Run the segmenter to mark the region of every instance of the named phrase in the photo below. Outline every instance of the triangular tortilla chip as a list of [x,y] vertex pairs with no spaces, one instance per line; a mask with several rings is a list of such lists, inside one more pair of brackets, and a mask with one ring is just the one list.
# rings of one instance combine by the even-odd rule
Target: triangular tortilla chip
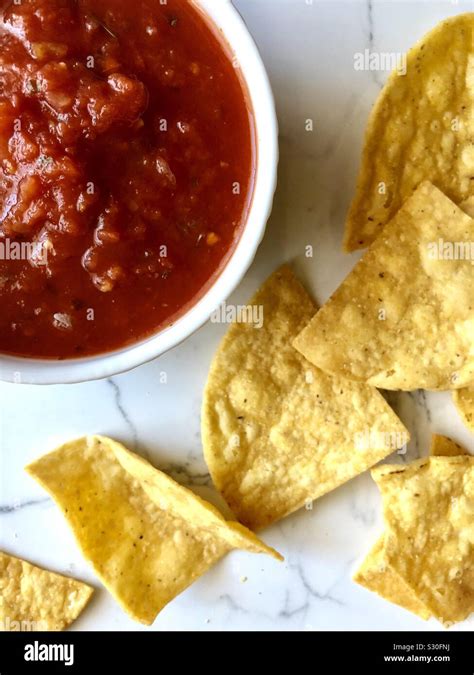
[[[389,563],[385,554],[385,535],[382,535],[371,550],[354,576],[353,580],[369,590],[376,593],[388,601],[398,605],[416,614],[425,620],[429,619],[431,614],[412,589]],[[468,455],[467,451],[449,438],[439,435],[433,435],[429,454],[436,456],[451,456]]]
[[341,375],[385,389],[415,390],[420,388],[436,390],[458,389],[474,381],[474,266],[470,259],[448,259],[455,243],[474,248],[474,221],[431,184],[425,182],[416,191],[369,249],[328,302],[295,340],[295,346],[306,358],[326,372]]
[[385,556],[388,563],[408,584],[419,600],[437,619],[446,624],[463,620],[474,611],[474,527],[473,512],[474,490],[474,457],[466,456],[451,457],[441,456],[420,460],[405,467],[390,465],[378,467],[371,472],[382,493],[385,525]]
[[282,518],[361,473],[407,442],[409,433],[381,396],[375,389],[337,377],[328,376],[307,362],[291,345],[291,341],[315,311],[314,304],[289,268],[283,267],[271,276],[250,302],[251,307],[263,312],[263,324],[258,326],[248,323],[233,323],[214,357],[205,391],[202,414],[202,434],[205,457],[215,485],[239,519],[254,530]]
[[474,433],[474,386],[466,388],[453,392],[453,399],[457,409],[468,429]]
[[64,514],[86,559],[90,561],[98,577],[132,618],[146,624],[151,624],[160,610],[228,552],[235,548],[282,557],[240,524],[226,521],[216,508],[176,482],[118,443],[102,436],[92,436],[68,443],[27,467],[27,471],[49,492]]
[[35,566],[25,561],[0,551],[0,630],[7,631],[60,631],[65,629],[80,615],[92,596],[94,590],[89,586],[76,580]]
[[371,244],[413,191],[422,181],[429,180],[458,204],[472,192],[472,178],[474,171],[473,143],[474,139],[473,83],[474,69],[474,12],[451,17],[439,24],[408,52],[406,74],[392,73],[373,108],[368,124],[357,188],[347,219],[344,247],[348,252]]

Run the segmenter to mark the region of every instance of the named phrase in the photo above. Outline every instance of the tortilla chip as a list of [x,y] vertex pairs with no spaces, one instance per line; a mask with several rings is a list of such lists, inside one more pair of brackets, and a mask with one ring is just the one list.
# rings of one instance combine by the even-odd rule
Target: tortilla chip
[[474,386],[466,388],[453,392],[453,397],[455,405],[465,424],[470,431],[474,433]]
[[113,440],[99,436],[92,436],[68,443],[30,465],[27,470],[51,495],[62,511],[71,527],[82,552],[106,587],[133,619],[150,625],[160,610],[230,550],[240,548],[257,553],[268,553],[278,558],[282,557],[238,523],[226,522],[218,510]]
[[[474,383],[472,386],[467,388],[458,390],[453,392],[453,399],[457,409],[468,429],[474,433]],[[471,196],[460,204],[460,208],[466,212],[471,218],[474,218],[474,196]]]
[[[456,407],[467,428],[474,433],[474,383],[472,386],[467,388],[458,390],[453,392],[453,399]],[[471,218],[474,218],[474,196],[472,196],[460,204],[460,208],[466,212]]]
[[433,434],[430,449],[430,454],[433,456],[450,456],[469,455],[468,451],[448,437]]
[[[425,620],[429,619],[431,614],[412,589],[388,562],[385,553],[385,535],[382,535],[376,543],[352,579],[369,590],[376,593],[388,601],[398,605],[416,614]],[[433,435],[429,454],[436,456],[451,456],[468,455],[467,451],[449,438],[439,435]]]
[[388,563],[407,583],[421,602],[440,621],[446,624],[464,620],[474,609],[474,458],[469,456],[448,457],[444,456],[420,460],[405,467],[389,465],[375,468],[372,473],[382,493],[386,528],[385,539],[385,555]]
[[250,323],[233,323],[214,357],[204,395],[202,415],[202,436],[205,457],[215,485],[239,520],[253,529],[261,528],[282,518],[361,473],[407,442],[410,435],[379,393],[372,388],[325,374],[304,360],[290,342],[315,311],[314,304],[288,267],[283,267],[271,276],[250,302],[251,306],[263,308],[263,325],[257,328]]
[[450,260],[438,255],[439,242],[465,242],[472,247],[474,232],[474,221],[430,183],[424,183],[416,191],[365,254],[332,297],[295,340],[294,345],[306,358],[326,372],[341,375],[385,389],[415,390],[420,388],[435,390],[457,389],[474,382],[474,266],[469,259]]
[[80,615],[92,596],[93,590],[90,586],[71,578],[39,568],[21,559],[0,552],[0,631],[63,631]]
[[467,13],[450,18],[442,22],[411,49],[407,56],[407,73],[401,76],[395,71],[391,74],[370,115],[356,193],[347,218],[344,246],[347,251],[363,248],[371,244],[417,186],[425,180],[431,181],[457,204],[473,193],[470,182],[474,173],[474,123],[473,100],[474,50],[474,13]]
[[382,535],[367,556],[359,569],[352,579],[360,585],[377,594],[386,600],[416,614],[425,620],[429,619],[431,614],[403,579],[387,561],[385,554],[385,536]]

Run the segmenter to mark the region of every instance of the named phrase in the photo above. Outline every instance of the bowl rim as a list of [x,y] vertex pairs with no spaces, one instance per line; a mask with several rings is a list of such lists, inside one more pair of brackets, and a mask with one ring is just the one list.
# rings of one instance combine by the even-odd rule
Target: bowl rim
[[268,218],[271,212],[277,182],[278,152],[278,125],[273,94],[266,70],[257,47],[241,16],[230,0],[192,0],[234,55],[247,89],[255,124],[256,161],[253,194],[241,236],[234,249],[215,279],[201,297],[171,325],[142,340],[115,351],[74,359],[40,359],[0,354],[0,381],[27,384],[70,384],[107,378],[133,369],[151,361],[180,344],[206,323],[213,312],[227,299],[240,283],[252,263],[264,235]]

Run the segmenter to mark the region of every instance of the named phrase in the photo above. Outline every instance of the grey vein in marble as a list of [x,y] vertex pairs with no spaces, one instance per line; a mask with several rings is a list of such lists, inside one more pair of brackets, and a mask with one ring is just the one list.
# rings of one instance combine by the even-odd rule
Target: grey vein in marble
[[44,498],[29,500],[22,502],[14,503],[10,505],[0,505],[0,516],[18,512],[28,508],[34,507],[51,501],[49,497]]
[[118,384],[111,378],[107,379],[107,384],[113,389],[114,393],[115,404],[118,411],[121,417],[129,429],[131,433],[133,441],[133,449],[136,451],[138,444],[138,434],[137,429],[123,405],[122,400],[122,395],[121,390]]
[[[332,593],[333,589],[339,584],[344,573],[331,584],[325,592],[316,590],[307,578],[300,561],[288,564],[289,569],[295,571],[298,578],[308,595],[320,601],[329,602],[341,606],[345,606],[345,603],[339,598],[335,597]],[[354,562],[351,560],[344,566],[344,570]]]
[[428,422],[432,421],[431,411],[428,404],[426,393],[424,390],[420,390],[414,394],[418,397],[418,402],[417,400],[418,405],[422,408],[426,418]]
[[[367,9],[368,31],[368,35],[369,51],[371,54],[374,50],[375,44],[375,28],[374,19],[373,4],[373,0],[367,0]],[[370,73],[374,82],[379,89],[382,89],[384,85],[384,81],[379,78],[379,74],[377,70],[371,70]]]
[[357,493],[351,493],[351,500],[350,504],[351,508],[351,515],[354,521],[358,522],[367,527],[372,527],[376,523],[377,519],[376,509],[373,507],[365,505],[361,507],[358,506],[357,501],[358,497]]

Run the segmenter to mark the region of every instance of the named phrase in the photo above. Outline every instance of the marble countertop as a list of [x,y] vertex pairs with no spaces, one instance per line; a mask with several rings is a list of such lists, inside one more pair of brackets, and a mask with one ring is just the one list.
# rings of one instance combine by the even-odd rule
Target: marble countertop
[[[29,461],[66,440],[88,433],[108,434],[151,459],[153,463],[209,499],[215,499],[201,450],[199,417],[202,391],[209,365],[225,326],[208,323],[186,342],[154,362],[112,379],[71,386],[38,387],[0,384],[0,548],[49,568],[91,582],[98,590],[91,604],[74,626],[74,630],[166,630],[170,629],[345,630],[429,630],[441,628],[434,620],[427,623],[363,590],[351,581],[351,573],[382,530],[378,489],[366,473],[316,502],[311,511],[303,510],[263,532],[264,539],[287,558],[283,564],[269,558],[234,551],[162,611],[152,627],[144,628],[130,620],[101,586],[80,554],[60,512],[22,469]],[[367,49],[402,53],[436,23],[447,16],[472,9],[472,2],[405,1],[234,0],[261,50],[275,93],[281,130],[281,161],[275,206],[265,238],[254,263],[232,300],[242,303],[279,264],[289,260],[320,303],[327,299],[358,258],[341,254],[343,223],[354,185],[367,115],[387,73],[354,71],[354,54]],[[407,458],[426,454],[431,432],[448,434],[474,452],[474,438],[462,425],[448,394],[415,392],[392,395],[391,402],[413,436]],[[474,618],[450,630],[474,630]],[[314,246],[314,259],[303,257],[306,245]],[[313,120],[313,132],[306,131],[306,120]]]

